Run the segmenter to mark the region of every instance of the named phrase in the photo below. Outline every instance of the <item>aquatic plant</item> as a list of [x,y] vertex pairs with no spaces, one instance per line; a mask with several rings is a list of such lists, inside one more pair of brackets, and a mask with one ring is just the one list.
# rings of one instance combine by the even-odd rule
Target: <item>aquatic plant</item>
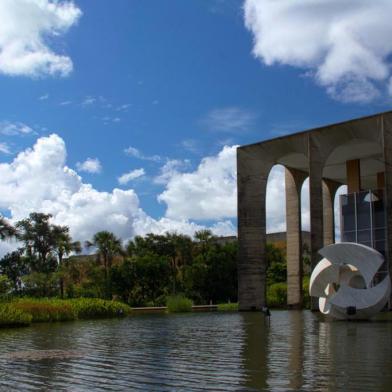
[[33,322],[44,322],[65,321],[74,320],[77,318],[74,309],[68,301],[64,301],[52,299],[40,299],[24,298],[15,301],[12,304],[14,307],[22,311],[31,315]]
[[184,296],[182,295],[174,295],[176,296],[171,296],[167,297],[166,303],[167,309],[169,313],[190,312],[192,311],[192,301]]
[[49,299],[24,298],[16,300],[9,305],[27,314],[31,315],[32,322],[44,322],[67,321],[81,319],[106,318],[127,316],[130,312],[131,308],[125,304],[119,302],[99,299],[95,298],[82,298],[69,300]]
[[236,303],[224,303],[218,304],[218,311],[238,311],[238,303],[234,302]]
[[122,317],[130,314],[131,308],[127,305],[123,303],[119,302],[106,300],[95,298],[81,298],[77,299],[67,300],[67,301],[72,307],[76,314],[78,319],[106,318],[117,317]]
[[31,323],[32,319],[32,315],[20,309],[19,309],[12,304],[4,303],[0,303],[0,327],[17,326],[27,326]]

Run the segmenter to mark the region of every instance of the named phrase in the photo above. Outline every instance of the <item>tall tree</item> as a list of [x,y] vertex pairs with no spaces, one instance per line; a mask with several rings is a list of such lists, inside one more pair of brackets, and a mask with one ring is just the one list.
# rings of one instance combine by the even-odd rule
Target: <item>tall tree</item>
[[109,281],[109,272],[111,268],[114,257],[123,253],[122,244],[121,240],[112,233],[108,231],[101,231],[96,233],[91,241],[86,241],[86,246],[89,247],[93,247],[93,246],[97,248],[99,257],[103,262],[105,274],[105,279],[107,287],[107,296],[111,298],[111,291]]
[[54,237],[54,252],[56,253],[58,261],[58,267],[60,274],[60,294],[62,299],[64,296],[64,280],[62,268],[63,258],[73,252],[76,253],[81,253],[81,245],[79,241],[73,242],[71,237],[69,233],[69,228],[66,226],[61,226],[53,225],[52,229],[52,233]]
[[31,213],[28,218],[15,223],[18,230],[18,238],[24,245],[24,250],[25,254],[30,260],[31,265],[34,272],[50,273],[56,270],[57,264],[53,252],[56,243],[55,238],[55,234],[53,228],[49,221],[52,216],[53,215],[41,213]]

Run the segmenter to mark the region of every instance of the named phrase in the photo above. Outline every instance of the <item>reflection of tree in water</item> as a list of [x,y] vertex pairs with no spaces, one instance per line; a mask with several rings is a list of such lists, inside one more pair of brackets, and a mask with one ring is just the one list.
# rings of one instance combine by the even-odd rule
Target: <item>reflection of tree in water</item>
[[2,359],[0,357],[1,379],[8,384],[0,383],[0,385],[10,385],[15,390],[21,390],[26,389],[27,385],[44,386],[48,388],[62,382],[67,375],[68,368],[66,364],[74,359],[78,359],[85,354],[78,350],[74,343],[73,335],[68,333],[64,333],[64,329],[73,326],[65,324],[40,324],[26,329],[16,330],[9,333],[2,333],[0,336],[0,344],[2,348]]

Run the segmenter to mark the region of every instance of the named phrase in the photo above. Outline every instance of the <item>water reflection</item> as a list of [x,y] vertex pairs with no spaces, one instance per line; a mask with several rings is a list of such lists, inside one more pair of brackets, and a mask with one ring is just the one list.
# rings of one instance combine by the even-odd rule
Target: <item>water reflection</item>
[[109,320],[37,325],[25,329],[0,331],[0,390],[55,390],[84,391],[132,390],[157,391],[390,391],[392,382],[392,321],[390,313],[373,322],[327,322],[310,312],[272,311],[271,324],[267,324],[262,313],[204,313],[169,316],[165,315],[153,315],[139,316],[121,320]]
[[262,313],[242,313],[241,316],[243,320],[244,335],[243,356],[243,362],[246,374],[245,384],[246,390],[265,390],[267,386],[268,373],[267,362],[269,346],[269,336],[270,326],[268,321]]

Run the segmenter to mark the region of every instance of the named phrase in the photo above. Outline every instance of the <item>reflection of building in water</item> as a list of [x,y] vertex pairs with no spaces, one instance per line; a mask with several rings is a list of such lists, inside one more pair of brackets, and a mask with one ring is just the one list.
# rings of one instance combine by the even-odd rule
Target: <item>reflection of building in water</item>
[[289,376],[289,381],[288,385],[290,389],[295,390],[301,390],[303,383],[303,371],[304,349],[304,315],[302,311],[294,311],[289,313],[289,321],[291,326],[288,346],[289,346],[288,362]]
[[392,358],[390,354],[390,349],[392,345],[392,324],[387,319],[371,322],[319,322],[314,324],[318,327],[318,338],[311,349],[316,361],[312,361],[313,373],[318,375],[311,382],[311,390],[372,391],[390,391],[392,379],[390,372],[392,365]]
[[[386,112],[372,116],[323,127],[249,145],[239,147],[237,151],[239,259],[238,266],[239,290],[239,306],[241,310],[261,309],[265,304],[266,266],[266,214],[265,207],[268,176],[273,166],[279,164],[285,167],[286,218],[287,232],[287,265],[288,305],[292,308],[300,307],[302,303],[302,254],[301,209],[300,199],[302,186],[306,178],[309,178],[310,226],[310,255],[312,269],[321,260],[318,250],[335,241],[334,202],[336,191],[342,185],[347,185],[347,195],[342,198],[342,219],[343,239],[363,243],[374,247],[385,254],[387,262],[383,267],[385,271],[392,270],[387,267],[392,261],[392,219],[385,220],[385,210],[392,218],[392,212],[388,212],[392,207],[392,112]],[[317,307],[316,300],[311,306]]]
[[268,378],[268,360],[270,329],[264,315],[261,313],[240,313],[243,319],[244,329],[243,363],[246,376],[246,387],[250,390],[266,390]]
[[244,365],[247,377],[246,390],[300,390],[303,383],[304,339],[304,324],[311,314],[307,314],[299,311],[293,312],[279,311],[272,313],[270,325],[264,318],[264,315],[260,313],[241,313],[244,323],[244,328],[245,336],[243,353]]

